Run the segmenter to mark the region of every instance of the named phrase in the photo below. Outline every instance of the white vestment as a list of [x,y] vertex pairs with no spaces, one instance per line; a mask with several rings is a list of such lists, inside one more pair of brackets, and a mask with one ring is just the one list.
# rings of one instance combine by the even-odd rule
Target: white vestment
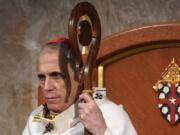
[[[56,116],[53,120],[48,120],[50,119],[43,118],[43,106],[41,106],[37,108],[33,111],[29,117],[28,121],[22,135],[43,135],[44,130],[45,132],[45,127],[48,123],[52,123],[54,126],[53,130],[49,132],[44,134],[45,135],[83,135],[84,129],[84,127],[75,113],[75,106],[73,103],[68,109],[61,113]],[[117,105],[110,101],[106,98],[104,97],[103,99],[99,99],[95,100],[99,107],[102,112],[104,118],[107,126],[107,128],[104,135],[137,135],[137,134],[127,114],[124,110],[122,105]],[[35,121],[33,120],[35,116],[36,115],[42,116],[39,121]]]

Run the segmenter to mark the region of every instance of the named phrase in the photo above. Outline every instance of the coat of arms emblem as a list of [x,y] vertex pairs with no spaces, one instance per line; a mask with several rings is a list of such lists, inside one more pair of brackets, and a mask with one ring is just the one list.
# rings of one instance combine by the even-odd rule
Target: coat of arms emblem
[[180,121],[180,68],[176,62],[174,58],[173,59],[171,62],[165,70],[161,75],[161,80],[159,80],[153,88],[157,91],[158,95],[158,106],[163,117],[166,120],[172,125],[174,125]]

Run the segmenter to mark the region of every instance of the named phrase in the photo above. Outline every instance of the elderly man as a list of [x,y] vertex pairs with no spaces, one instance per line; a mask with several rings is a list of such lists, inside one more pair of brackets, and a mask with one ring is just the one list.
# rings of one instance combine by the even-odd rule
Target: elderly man
[[39,54],[38,61],[37,71],[37,75],[39,79],[39,84],[43,91],[46,104],[38,107],[33,111],[29,117],[27,124],[23,132],[23,135],[43,135],[41,134],[50,135],[83,135],[84,127],[93,135],[136,135],[136,132],[130,121],[130,120],[127,114],[123,109],[122,106],[118,106],[110,101],[102,94],[95,91],[96,95],[101,94],[102,98],[93,100],[87,93],[80,94],[80,91],[82,87],[82,83],[79,80],[79,75],[81,71],[75,65],[75,59],[73,50],[69,47],[68,39],[62,38],[51,40],[45,45],[43,47]]

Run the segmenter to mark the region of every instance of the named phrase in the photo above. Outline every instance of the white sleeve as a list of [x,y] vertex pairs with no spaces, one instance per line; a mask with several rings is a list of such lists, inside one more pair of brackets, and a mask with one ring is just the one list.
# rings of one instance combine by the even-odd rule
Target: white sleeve
[[27,123],[23,131],[22,135],[31,135],[29,129],[29,123],[28,125],[29,121],[27,121]]
[[132,124],[128,115],[124,110],[121,104],[120,106],[116,105],[115,104],[110,102],[107,106],[102,108],[103,115],[108,128],[106,130],[104,134],[105,135],[137,135],[136,131]]
[[33,121],[33,118],[35,114],[39,114],[39,113],[43,108],[43,106],[40,106],[38,107],[32,112],[28,118],[26,125],[22,133],[22,135],[34,135],[35,134],[35,130],[36,128],[40,129],[40,126],[36,126],[38,125],[38,122],[35,123],[31,121]]
[[113,135],[113,133],[109,130],[111,129],[107,128],[104,134],[105,135]]

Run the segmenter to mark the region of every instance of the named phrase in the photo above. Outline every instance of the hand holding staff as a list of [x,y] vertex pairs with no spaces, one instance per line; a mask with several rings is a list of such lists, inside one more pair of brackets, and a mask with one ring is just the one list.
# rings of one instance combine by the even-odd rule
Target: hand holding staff
[[[92,93],[92,73],[94,64],[96,60],[96,58],[100,44],[101,36],[101,29],[99,17],[96,10],[90,3],[86,2],[82,2],[75,6],[75,7],[72,11],[69,21],[69,37],[70,43],[75,51],[77,60],[76,61],[76,66],[79,67],[83,67],[83,73],[82,80],[84,84],[84,88],[83,93],[87,93],[91,95]],[[90,98],[85,95],[79,98],[82,99],[86,102],[89,102],[85,100]],[[89,135],[92,133],[89,133],[86,129],[85,131],[85,135]],[[98,112],[99,110],[100,112],[99,108],[95,110]]]

